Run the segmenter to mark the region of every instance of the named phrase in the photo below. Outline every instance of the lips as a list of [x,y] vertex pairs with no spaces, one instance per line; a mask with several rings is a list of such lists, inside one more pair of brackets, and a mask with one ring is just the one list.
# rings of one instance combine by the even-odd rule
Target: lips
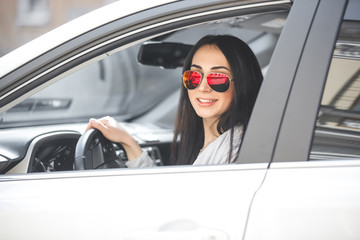
[[199,105],[205,107],[211,106],[218,100],[214,99],[200,98],[197,98],[197,101]]

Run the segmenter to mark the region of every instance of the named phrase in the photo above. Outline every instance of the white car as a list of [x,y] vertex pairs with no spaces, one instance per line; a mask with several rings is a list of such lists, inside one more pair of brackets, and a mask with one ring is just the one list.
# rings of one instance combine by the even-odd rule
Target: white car
[[[105,6],[68,23],[0,58],[0,239],[132,239],[246,239],[285,239],[360,239],[360,0],[259,0],[239,1],[223,0],[191,1],[155,0],[132,0],[130,5],[120,1]],[[256,54],[265,76],[242,145],[237,164],[202,166],[174,166],[169,160],[173,129],[180,87],[181,66],[189,48],[203,36],[209,34],[232,34],[246,41]],[[118,162],[126,162],[126,155],[120,146],[107,142],[98,135],[84,134],[89,118],[111,115],[121,122],[153,159],[158,167],[137,169],[111,168],[103,163],[110,149]],[[88,164],[79,167],[75,163],[75,156],[80,147],[79,136],[86,140],[82,144]]]

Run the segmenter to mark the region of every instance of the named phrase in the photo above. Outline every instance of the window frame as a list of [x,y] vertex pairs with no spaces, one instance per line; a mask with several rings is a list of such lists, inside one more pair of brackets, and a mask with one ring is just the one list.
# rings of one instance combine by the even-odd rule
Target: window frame
[[[5,98],[0,100],[0,109],[6,109],[22,101],[33,92],[37,91],[58,80],[63,76],[70,73],[82,65],[98,60],[127,45],[135,41],[146,40],[150,34],[152,37],[157,34],[182,28],[184,25],[188,26],[206,22],[235,16],[259,13],[264,13],[276,11],[288,11],[291,7],[291,2],[288,0],[281,0],[269,2],[251,2],[247,1],[241,2],[225,2],[226,8],[217,9],[225,3],[221,1],[216,1],[206,9],[199,8],[190,12],[186,9],[193,9],[195,5],[201,6],[205,3],[188,1],[190,2],[172,4],[171,9],[166,5],[139,13],[111,22],[105,26],[93,30],[59,46],[25,64],[15,71],[10,73],[1,79],[0,86],[0,96],[15,89],[16,90]],[[182,10],[174,16],[170,14],[164,16],[165,9],[171,12],[176,10],[180,5]],[[149,28],[147,31],[139,32],[139,29]],[[252,163],[265,163],[261,159]],[[154,20],[150,22],[143,20],[149,18]],[[154,19],[154,14],[160,16]],[[274,145],[270,141],[269,145]]]
[[337,38],[346,8],[347,4],[347,0],[340,0],[338,1],[320,1],[314,18],[296,72],[293,85],[288,100],[272,161],[277,162],[302,161],[308,161],[315,127],[323,91],[326,81]]

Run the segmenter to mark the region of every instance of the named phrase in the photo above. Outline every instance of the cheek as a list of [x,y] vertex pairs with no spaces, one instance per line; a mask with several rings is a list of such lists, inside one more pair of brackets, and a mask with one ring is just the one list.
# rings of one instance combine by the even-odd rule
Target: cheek
[[188,97],[192,106],[193,106],[194,103],[193,102],[194,96],[193,98],[194,90],[190,91],[191,90],[186,90],[188,94]]
[[233,101],[234,97],[234,92],[233,88],[230,88],[228,92],[224,93],[223,94],[223,102],[224,106],[223,106],[227,111]]
[[188,97],[191,101],[192,97],[192,91],[186,90],[187,92]]

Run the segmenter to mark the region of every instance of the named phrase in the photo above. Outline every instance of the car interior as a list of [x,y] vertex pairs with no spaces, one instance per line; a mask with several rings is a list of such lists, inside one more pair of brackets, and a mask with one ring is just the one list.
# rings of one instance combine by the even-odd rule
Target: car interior
[[[50,172],[119,167],[127,160],[126,154],[120,145],[108,142],[97,135],[96,131],[91,131],[91,146],[82,146],[92,151],[76,152],[79,139],[85,131],[89,118],[100,118],[104,116],[112,116],[123,124],[127,131],[131,133],[143,149],[147,151],[157,166],[170,166],[170,146],[173,139],[173,130],[181,84],[182,64],[188,51],[197,40],[208,34],[229,34],[237,36],[249,44],[255,53],[265,76],[278,39],[287,17],[288,11],[273,12],[247,15],[207,22],[160,35],[120,50],[103,59],[94,62],[73,72],[0,115],[0,174],[19,174],[39,172]],[[353,154],[345,157],[359,157],[360,107],[359,95],[354,97],[353,105],[338,109],[335,101],[346,93],[344,89],[351,85],[348,81],[358,83],[360,78],[359,70],[354,63],[353,74],[345,78],[342,84],[337,85],[337,91],[331,95],[325,93],[319,114],[312,152],[309,158],[315,160],[322,159],[330,155],[335,158],[341,156],[343,150],[335,151],[331,150],[339,136],[349,140],[345,148],[351,150]],[[338,63],[336,59],[359,62],[359,55],[343,57],[347,47],[359,48],[359,39],[352,40],[346,39],[346,30],[355,28],[359,32],[358,26],[350,23],[343,28],[336,46],[334,58],[332,65],[341,68],[343,63]],[[76,164],[75,159],[81,159],[90,154],[100,160],[96,162]],[[105,148],[108,154],[108,159],[100,159],[101,153]],[[107,164],[110,158],[116,165]],[[328,80],[327,84],[331,84],[332,80]]]
[[[72,73],[34,95],[0,115],[0,128],[3,136],[0,141],[1,167],[1,173],[24,173],[61,171],[74,170],[75,149],[78,140],[85,129],[89,118],[99,118],[105,116],[112,116],[123,124],[126,129],[132,134],[142,147],[146,149],[157,165],[169,165],[170,147],[173,136],[172,132],[176,114],[181,83],[182,64],[190,48],[198,39],[208,34],[229,34],[237,36],[248,43],[256,54],[265,75],[269,62],[287,15],[285,11],[262,14],[254,14],[207,22],[164,34],[120,50],[103,59],[94,62]],[[126,161],[126,153],[118,146],[114,144],[116,155],[121,162]],[[14,130],[22,133],[12,134]]]

